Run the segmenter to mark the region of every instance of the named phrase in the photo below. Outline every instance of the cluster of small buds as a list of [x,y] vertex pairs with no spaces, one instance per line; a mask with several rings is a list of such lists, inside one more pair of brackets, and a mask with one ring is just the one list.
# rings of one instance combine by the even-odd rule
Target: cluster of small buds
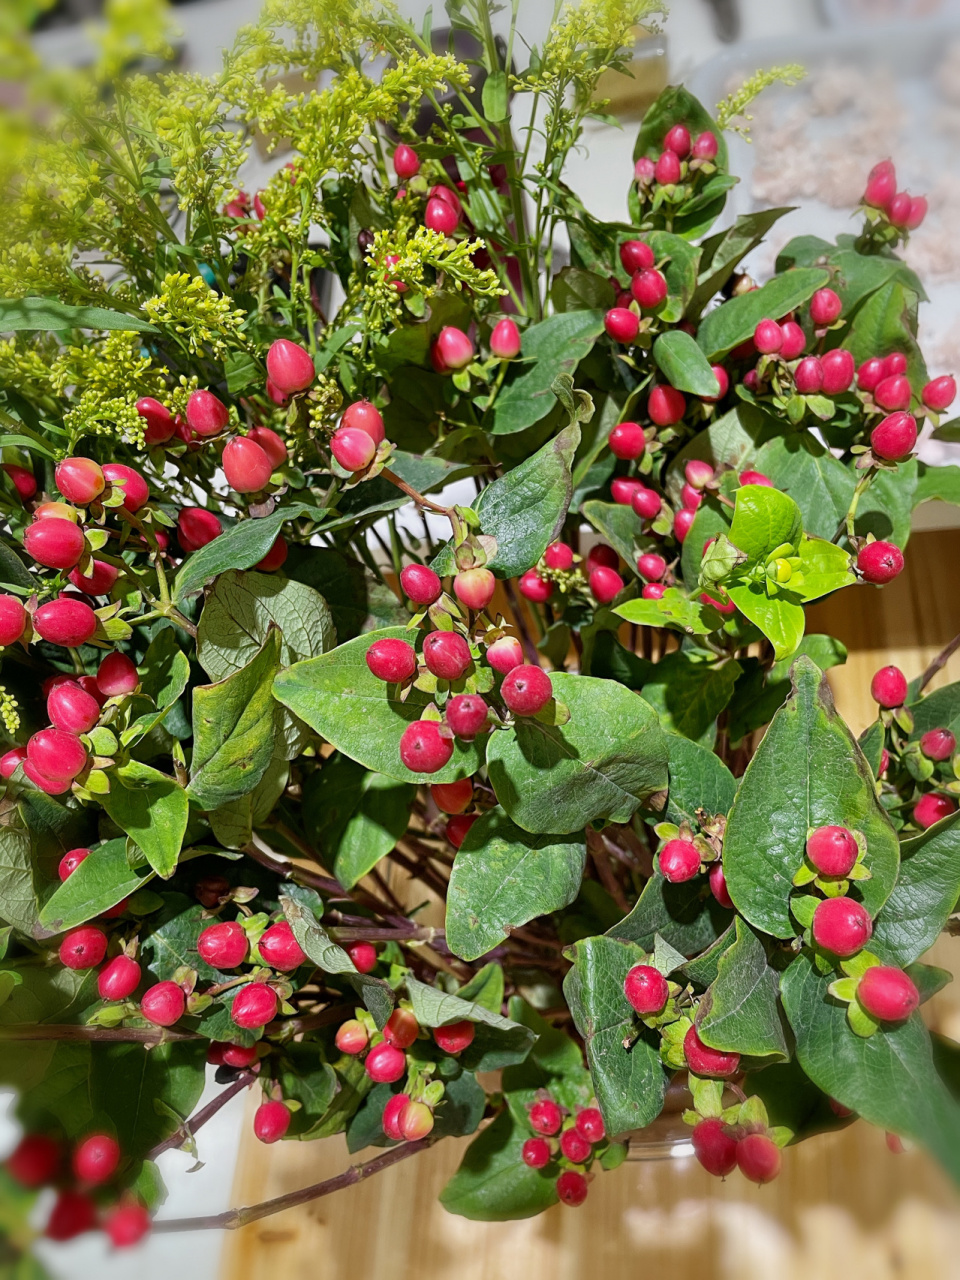
[[571,1114],[561,1107],[547,1089],[541,1089],[527,1108],[528,1123],[535,1136],[526,1139],[521,1150],[521,1159],[526,1166],[554,1179],[558,1200],[569,1207],[579,1207],[587,1197],[593,1161],[608,1145],[602,1114],[596,1106],[583,1107]]
[[924,196],[911,196],[907,191],[898,191],[895,167],[891,160],[884,160],[875,165],[870,172],[862,199],[862,204],[872,211],[874,217],[879,219],[880,226],[893,232],[892,239],[897,240],[921,225],[928,211],[928,202]]
[[685,123],[679,122],[668,130],[663,141],[663,148],[656,161],[643,155],[635,162],[635,177],[641,199],[653,199],[659,188],[666,188],[668,197],[671,189],[700,172],[708,175],[716,170],[713,164],[719,150],[718,139],[712,131],[701,132],[694,139]]

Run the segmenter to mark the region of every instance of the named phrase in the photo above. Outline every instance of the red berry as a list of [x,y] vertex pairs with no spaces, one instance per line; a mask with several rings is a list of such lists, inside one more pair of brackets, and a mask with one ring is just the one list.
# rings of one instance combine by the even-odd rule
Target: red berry
[[[637,515],[642,519],[654,519],[659,515],[662,505],[662,501],[658,493],[639,484],[632,492],[630,499],[630,504]],[[609,567],[616,567],[615,564]]]
[[636,339],[639,329],[640,320],[638,315],[628,307],[616,306],[607,311],[604,318],[604,326],[607,334],[614,341],[626,345],[630,344]]
[[781,1166],[781,1152],[774,1142],[764,1134],[754,1133],[741,1138],[736,1147],[736,1160],[741,1172],[749,1180],[759,1185],[770,1182],[778,1176]]
[[257,945],[261,956],[266,963],[275,969],[282,971],[293,971],[305,962],[306,956],[296,939],[290,925],[284,920],[270,926],[261,936]]
[[696,1075],[726,1078],[737,1073],[741,1056],[736,1053],[727,1053],[707,1046],[700,1038],[695,1027],[691,1026],[687,1032],[683,1044],[685,1059],[690,1070]]
[[426,1137],[434,1128],[434,1113],[428,1105],[420,1101],[411,1100],[407,1106],[402,1109],[397,1119],[397,1123],[403,1139],[409,1141],[418,1141]]
[[715,471],[712,465],[704,460],[698,459],[690,459],[685,463],[684,472],[688,484],[698,490],[706,487],[714,477]]
[[266,358],[267,373],[273,385],[283,393],[289,395],[303,391],[311,385],[316,376],[313,358],[305,348],[298,344],[285,339],[278,339],[272,343]]
[[648,185],[653,179],[655,171],[655,166],[653,161],[649,157],[642,156],[635,161],[635,180],[642,185]]
[[678,157],[683,158],[689,154],[691,147],[691,138],[690,133],[686,126],[681,123],[673,126],[667,133],[664,140],[664,147],[675,153]]
[[885,748],[883,748],[881,754],[880,766],[879,767],[878,776],[881,776],[886,773],[890,763],[890,752]]
[[565,1129],[560,1135],[560,1147],[562,1155],[573,1163],[582,1164],[589,1158],[592,1150],[591,1143],[574,1127]]
[[141,1203],[126,1203],[115,1207],[108,1212],[104,1220],[104,1228],[115,1248],[127,1248],[137,1244],[150,1232],[151,1220],[148,1210]]
[[[514,668],[505,676],[501,686],[501,695],[509,710],[520,716],[533,716],[543,709],[553,696],[552,683],[549,675],[539,667],[529,664],[525,664]],[[595,574],[604,571],[596,569]]]
[[67,852],[60,861],[58,868],[58,875],[61,882],[66,881],[83,861],[90,856],[90,848],[77,848]]
[[225,445],[222,457],[222,466],[228,482],[235,491],[242,494],[260,492],[269,482],[273,467],[268,456],[261,446],[248,437],[235,437]]
[[907,973],[896,967],[878,965],[867,969],[857,985],[857,999],[866,1011],[875,1018],[882,1021],[904,1021],[919,1007],[920,999],[918,989]]
[[26,627],[27,619],[26,609],[16,596],[0,595],[0,646],[7,646],[15,643],[22,635]]
[[59,1171],[61,1162],[61,1150],[59,1144],[47,1135],[39,1133],[25,1135],[5,1162],[4,1167],[11,1177],[23,1186],[32,1189],[46,1185],[54,1180]]
[[911,199],[909,212],[905,220],[904,225],[907,230],[915,230],[921,225],[925,218],[928,211],[928,202],[925,196],[918,196]]
[[862,905],[847,896],[827,899],[819,903],[813,915],[812,928],[813,939],[818,946],[840,957],[851,957],[865,946],[872,934],[872,921],[867,911]]
[[282,1139],[288,1130],[292,1116],[289,1109],[282,1101],[272,1100],[261,1104],[255,1113],[253,1127],[256,1138],[263,1143],[272,1144]]
[[648,402],[648,412],[653,422],[660,426],[674,425],[682,419],[686,408],[686,401],[683,394],[670,386],[664,385],[658,385],[651,390]]
[[911,198],[906,191],[896,193],[887,206],[886,213],[892,225],[899,228],[905,228],[910,216],[911,206]]
[[109,594],[119,575],[119,570],[113,565],[100,560],[94,559],[90,567],[90,572],[86,575],[82,574],[78,568],[72,569],[68,575],[71,583],[78,589],[87,594],[97,596],[105,596]]
[[574,554],[572,548],[566,544],[560,541],[549,544],[543,556],[545,566],[550,569],[560,571],[566,571],[572,568]]
[[953,799],[945,795],[931,792],[920,797],[913,810],[913,821],[922,828],[926,829],[957,811],[957,804]]
[[752,470],[746,470],[740,474],[739,478],[741,485],[751,484],[766,487],[775,487],[769,477],[759,472]]
[[377,447],[368,433],[358,428],[347,428],[341,427],[333,434],[330,444],[333,456],[343,469],[350,472],[362,471],[373,461]]
[[120,1159],[120,1147],[113,1137],[105,1134],[93,1134],[80,1143],[73,1153],[72,1162],[73,1172],[80,1181],[92,1185],[98,1185],[108,1180],[117,1169]]
[[356,1019],[352,1019],[345,1022],[338,1028],[335,1038],[335,1045],[343,1053],[353,1056],[360,1054],[366,1049],[369,1038],[367,1030],[363,1023]]
[[524,1142],[521,1152],[521,1158],[528,1167],[538,1169],[545,1167],[551,1159],[551,1151],[549,1143],[543,1138],[529,1138]]
[[462,694],[450,699],[445,708],[446,722],[455,735],[466,740],[471,740],[487,726],[488,716],[488,705],[478,694]]
[[676,512],[674,516],[673,531],[675,539],[682,543],[685,539],[692,525],[695,518],[695,512],[685,508]]
[[632,239],[623,243],[619,249],[619,257],[624,270],[631,276],[640,270],[653,268],[655,263],[655,255],[649,244],[642,240]]
[[471,665],[472,658],[469,646],[465,638],[457,632],[437,630],[428,634],[423,641],[423,658],[429,671],[441,679],[453,681],[462,677]]
[[948,759],[953,753],[956,748],[956,739],[952,732],[945,728],[936,728],[923,734],[920,740],[920,747],[923,754],[933,761],[939,762]]
[[753,337],[753,341],[757,351],[762,354],[774,354],[781,350],[783,339],[781,328],[774,320],[767,318],[760,321],[756,326]]
[[29,759],[24,759],[23,764],[24,776],[42,791],[51,795],[58,795],[63,794],[71,789],[71,780],[60,778],[51,778],[36,767]]
[[23,539],[25,550],[38,563],[49,568],[64,570],[72,569],[82,557],[85,547],[83,531],[72,520],[54,517],[41,520],[26,528]]
[[433,1029],[433,1037],[438,1047],[448,1054],[455,1056],[460,1054],[472,1044],[475,1036],[475,1024],[467,1019],[462,1021]]
[[735,604],[731,601],[724,601],[716,598],[705,592],[699,595],[699,599],[702,604],[709,605],[722,614],[729,615],[734,613],[736,609]]
[[668,291],[667,281],[663,274],[657,269],[644,269],[634,274],[631,284],[631,293],[642,309],[649,310],[655,309],[666,299]]
[[449,814],[461,814],[473,801],[473,785],[470,779],[463,779],[447,784],[433,784],[430,789],[432,797],[440,811]]
[[359,941],[350,944],[345,948],[355,967],[359,973],[370,973],[377,964],[377,952],[375,947],[371,942]]
[[132,514],[140,510],[150,499],[149,487],[141,474],[135,470],[122,464],[108,463],[102,469],[104,477],[115,487],[119,488],[123,494],[123,508]]
[[786,361],[790,361],[799,357],[805,349],[806,339],[803,329],[795,321],[786,321],[781,325],[782,343],[780,350],[781,358]]
[[446,236],[451,236],[455,231],[459,223],[459,215],[447,202],[438,198],[432,198],[427,201],[424,217],[425,225],[430,229],[441,233]]
[[561,1202],[570,1207],[578,1207],[585,1201],[588,1191],[588,1183],[583,1174],[572,1170],[566,1170],[559,1175],[557,1182],[557,1193]]
[[909,409],[912,394],[909,381],[905,375],[901,374],[885,376],[874,389],[874,398],[880,407],[889,412]]
[[461,330],[452,326],[446,326],[441,329],[435,343],[438,354],[444,366],[448,369],[458,370],[469,364],[474,359],[474,347],[469,337]]
[[384,1108],[382,1119],[382,1126],[385,1136],[394,1141],[402,1141],[404,1137],[401,1127],[400,1127],[403,1115],[409,1105],[411,1100],[408,1094],[402,1093],[391,1096]]
[[341,419],[341,427],[363,431],[370,436],[377,446],[385,439],[385,430],[382,416],[378,409],[368,400],[362,400],[353,403],[346,408]]
[[589,1107],[578,1111],[576,1118],[576,1128],[585,1139],[593,1145],[603,1140],[606,1135],[604,1121],[601,1113],[597,1108]]
[[178,539],[184,551],[190,553],[198,550],[220,535],[224,530],[219,518],[212,512],[202,508],[189,507],[179,510],[177,524]]
[[184,1014],[186,1003],[186,998],[182,988],[172,981],[163,981],[150,987],[141,997],[140,1010],[143,1017],[152,1024],[165,1027],[174,1025]]
[[137,667],[127,655],[115,651],[108,654],[101,662],[97,672],[96,681],[99,691],[105,698],[122,696],[133,692],[139,687],[140,679]]
[[401,143],[393,151],[392,162],[396,176],[402,180],[406,180],[416,175],[420,168],[420,161],[416,151],[409,145]]
[[821,288],[812,295],[810,302],[810,317],[816,327],[829,327],[841,316],[842,304],[840,297],[831,288]]
[[32,735],[27,744],[27,758],[34,767],[48,778],[57,781],[65,780],[70,782],[82,772],[87,763],[87,752],[77,738],[72,734],[56,728],[49,728]]
[[718,141],[715,134],[711,131],[705,131],[697,136],[693,144],[691,153],[693,158],[711,160],[715,158],[718,152]]
[[701,396],[705,403],[716,403],[725,397],[729,390],[730,382],[729,376],[723,366],[719,365],[712,365],[711,369],[717,380],[719,387],[719,391],[717,395],[713,396]]
[[185,414],[187,424],[195,435],[204,438],[212,437],[223,432],[229,424],[229,410],[211,391],[201,389],[193,392],[188,400]]
[[412,564],[405,567],[400,573],[400,583],[407,596],[414,604],[427,605],[434,603],[442,593],[442,582],[433,570],[423,565]]
[[0,756],[0,778],[9,779],[20,765],[26,761],[27,755],[25,746],[12,749]]
[[846,827],[835,825],[820,826],[808,836],[806,843],[806,853],[813,866],[823,875],[833,877],[846,877],[855,864],[859,855],[859,850],[855,837]]
[[823,386],[823,370],[820,360],[814,356],[808,356],[801,360],[794,372],[794,381],[797,392],[801,395],[814,395],[819,393]]
[[907,370],[908,364],[906,355],[901,352],[891,352],[883,360],[883,378],[893,377],[893,376],[905,374]]
[[864,580],[871,583],[884,584],[896,577],[904,568],[904,558],[900,549],[893,543],[878,541],[863,546],[858,554],[857,561],[857,568]]
[[700,873],[701,853],[691,841],[684,839],[671,839],[659,853],[659,869],[664,878],[672,883],[679,883],[689,880]]
[[717,902],[726,909],[733,909],[734,905],[728,890],[721,862],[715,862],[710,868],[708,878],[710,889]]
[[85,602],[69,597],[61,597],[40,607],[35,613],[33,619],[34,629],[41,638],[51,643],[65,647],[77,647],[87,642],[97,630],[98,620],[93,610]]
[[515,322],[507,317],[499,321],[492,330],[490,341],[490,351],[497,359],[512,359],[519,354],[521,347],[521,338],[519,330]]
[[453,588],[457,599],[469,609],[480,612],[485,609],[493,597],[496,587],[496,580],[492,572],[485,568],[476,568],[459,572],[454,579]]
[[876,164],[870,172],[863,198],[863,203],[879,209],[885,208],[896,192],[896,177],[894,167],[891,161],[887,160]]
[[536,1133],[549,1136],[557,1133],[562,1125],[563,1114],[556,1102],[546,1097],[535,1102],[529,1107],[529,1118],[531,1126]]
[[130,996],[139,984],[141,976],[141,966],[129,956],[122,954],[115,957],[105,965],[98,975],[98,993],[104,1000],[121,1001]]
[[74,735],[87,734],[99,720],[101,712],[100,703],[77,684],[71,681],[58,683],[51,691],[47,699],[47,714],[53,725],[57,728]]
[[21,501],[25,503],[31,500],[37,492],[37,483],[32,471],[14,464],[2,464],[2,470],[10,479]]
[[543,603],[550,599],[553,592],[553,584],[548,580],[540,576],[535,570],[531,569],[524,573],[518,581],[518,586],[521,594],[526,598],[538,603]]
[[882,708],[893,709],[901,706],[907,697],[908,688],[905,676],[896,666],[891,665],[877,670],[871,682],[871,696]]
[[850,351],[840,348],[826,352],[821,358],[821,365],[823,372],[823,393],[828,396],[838,395],[848,390],[853,382],[855,371],[855,361]]
[[246,1029],[256,1029],[264,1026],[276,1017],[279,1002],[276,992],[263,982],[253,982],[239,990],[233,1001],[231,1016],[236,1025]]
[[703,497],[702,493],[689,484],[685,483],[682,488],[681,493],[681,500],[683,508],[692,512],[696,511],[702,503]]
[[227,921],[210,926],[200,933],[197,944],[199,955],[207,964],[216,969],[229,969],[237,967],[246,959],[249,945],[246,933],[241,925],[235,921]]
[[623,422],[614,427],[610,434],[608,441],[611,451],[617,458],[625,460],[634,460],[640,457],[644,451],[646,442],[643,428],[640,424],[633,422]]
[[888,415],[873,429],[870,439],[871,449],[876,456],[885,460],[897,461],[907,457],[915,446],[918,434],[916,420],[910,413],[899,411]]
[[417,656],[413,646],[405,641],[394,638],[385,638],[372,643],[366,653],[366,662],[369,669],[376,678],[388,683],[399,683],[408,680],[417,670]]
[[99,465],[91,459],[80,457],[69,457],[62,460],[55,468],[55,481],[60,492],[68,502],[81,506],[86,506],[100,495],[105,487],[104,475]]
[[412,1045],[416,1039],[419,1031],[419,1024],[412,1012],[398,1007],[393,1012],[383,1028],[383,1036],[387,1043],[397,1049],[405,1049]]
[[471,827],[478,819],[479,815],[473,814],[471,815],[455,815],[450,817],[445,827],[445,836],[455,849],[460,849]]
[[641,597],[644,599],[651,599],[655,600],[663,598],[666,588],[662,583],[646,583],[641,590]]
[[365,1061],[365,1069],[368,1076],[377,1083],[392,1083],[400,1079],[406,1071],[406,1059],[402,1050],[384,1042],[371,1049]]
[[615,570],[598,565],[589,575],[589,589],[595,600],[601,604],[607,604],[613,601],[624,588],[624,580]]
[[152,397],[142,397],[136,403],[137,412],[144,419],[146,426],[144,438],[147,448],[168,442],[174,434],[176,427],[174,417],[164,405]]
[[639,480],[626,477],[615,477],[611,483],[611,495],[616,503],[623,505],[631,505],[634,495],[645,487]]
[[745,374],[743,378],[743,386],[753,393],[757,392],[759,385],[759,378],[756,370],[752,369]]
[[288,553],[288,548],[283,536],[278,534],[267,554],[253,566],[257,571],[270,572],[277,570],[285,563]]
[[956,397],[956,382],[952,376],[944,376],[930,381],[924,386],[921,394],[924,405],[932,411],[940,412],[948,408]]
[[97,1212],[95,1204],[85,1193],[67,1189],[59,1192],[46,1226],[45,1235],[50,1239],[61,1242],[66,1241],[93,1229],[96,1224]]
[[644,964],[637,964],[629,970],[624,980],[624,993],[628,1002],[635,1011],[643,1017],[655,1016],[662,1012],[669,998],[668,984],[664,976],[654,967]]
[[706,1171],[714,1176],[723,1178],[732,1172],[737,1163],[737,1142],[727,1125],[718,1117],[712,1117],[699,1121],[693,1128],[691,1139],[695,1154],[700,1164]]
[[637,561],[638,571],[643,578],[649,581],[658,581],[663,578],[667,570],[667,563],[663,556],[656,553],[645,553],[638,556]]
[[674,151],[668,150],[662,153],[658,159],[655,166],[654,175],[657,182],[662,185],[671,185],[679,182],[682,175],[680,159]]
[[443,768],[449,761],[453,752],[453,744],[451,740],[442,736],[440,732],[440,726],[434,721],[421,720],[408,725],[404,731],[400,741],[399,751],[401,760],[405,767],[416,773],[434,773]]
[[857,371],[857,384],[859,389],[866,391],[873,391],[885,375],[884,362],[881,358],[873,357],[862,363]]
[[599,567],[617,569],[619,565],[619,557],[616,551],[607,544],[599,543],[593,545],[587,553],[586,566],[588,573]]

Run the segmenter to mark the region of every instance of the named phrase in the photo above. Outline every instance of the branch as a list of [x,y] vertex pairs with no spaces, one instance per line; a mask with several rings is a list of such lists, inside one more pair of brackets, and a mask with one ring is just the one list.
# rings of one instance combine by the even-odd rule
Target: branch
[[450,517],[452,509],[435,503],[420,493],[388,468],[383,468],[380,474],[386,479],[397,487],[415,502],[419,507],[445,516]]
[[185,1120],[175,1132],[148,1152],[146,1159],[153,1161],[166,1150],[180,1147],[231,1100],[257,1079],[257,1075],[249,1071],[244,1071],[214,1099],[191,1118]]
[[0,1041],[81,1041],[136,1042],[148,1044],[158,1044],[171,1041],[205,1041],[207,1037],[191,1032],[180,1032],[162,1028],[142,1029],[117,1027],[113,1028],[64,1024],[35,1024],[31,1025],[12,1025],[0,1027]]
[[153,1233],[166,1233],[199,1230],[234,1230],[271,1215],[306,1203],[358,1183],[430,1147],[437,1140],[429,1137],[419,1141],[403,1144],[367,1162],[352,1166],[336,1177],[249,1207],[231,1210],[216,1215],[154,1222]]
[[923,673],[918,688],[918,692],[922,691],[926,686],[945,665],[949,659],[960,646],[960,634],[957,634],[934,659]]

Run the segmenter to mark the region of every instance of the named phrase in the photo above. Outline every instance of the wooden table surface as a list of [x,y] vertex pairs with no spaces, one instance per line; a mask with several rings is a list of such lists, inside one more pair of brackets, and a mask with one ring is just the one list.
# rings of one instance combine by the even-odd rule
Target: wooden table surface
[[[617,1171],[597,1174],[585,1205],[574,1211],[558,1205],[536,1219],[504,1224],[473,1223],[445,1213],[436,1196],[457,1165],[464,1142],[447,1141],[359,1186],[251,1225],[226,1237],[222,1280],[415,1280],[576,1280],[592,1271],[604,1280],[772,1280],[960,1280],[960,1203],[947,1179],[920,1150],[891,1156],[882,1133],[860,1121],[841,1133],[818,1137],[785,1152],[783,1175],[773,1184],[757,1189],[736,1173],[724,1183],[707,1176],[692,1157],[630,1162]],[[808,632],[826,631],[845,641],[849,662],[829,673],[839,709],[857,733],[875,716],[868,685],[875,668],[893,661],[913,679],[960,629],[960,530],[916,534],[910,543],[905,574],[885,589],[850,589],[808,611]],[[242,1146],[232,1203],[249,1205],[341,1173],[350,1161],[342,1138],[264,1147],[247,1131]],[[960,1040],[960,998],[950,987],[925,1006],[931,1025]],[[951,969],[956,963],[955,942],[942,937],[930,954],[931,962]],[[960,678],[960,656],[955,655],[933,686]]]

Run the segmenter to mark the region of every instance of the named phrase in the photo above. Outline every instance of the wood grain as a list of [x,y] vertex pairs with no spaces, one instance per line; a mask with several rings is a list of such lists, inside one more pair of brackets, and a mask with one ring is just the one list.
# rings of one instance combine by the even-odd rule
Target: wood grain
[[[458,1163],[462,1143],[448,1142],[354,1189],[248,1227],[226,1238],[222,1280],[342,1280],[362,1276],[406,1280],[578,1280],[590,1271],[606,1280],[641,1280],[659,1275],[680,1280],[960,1280],[960,1210],[954,1190],[932,1161],[919,1150],[893,1157],[880,1132],[859,1121],[843,1132],[816,1138],[787,1153],[779,1181],[757,1189],[736,1174],[723,1184],[707,1176],[692,1157],[632,1162],[593,1181],[587,1203],[576,1211],[557,1206],[535,1220],[483,1225],[447,1215],[436,1196]],[[960,629],[960,530],[919,533],[911,540],[905,573],[886,589],[851,589],[808,610],[808,630],[830,632],[848,645],[848,663],[829,674],[839,709],[857,733],[875,716],[868,683],[876,667],[896,662],[913,679]],[[336,1174],[350,1161],[343,1140],[262,1147],[247,1130],[234,1187],[234,1204],[251,1204]],[[960,997],[949,987],[926,1006],[931,1025],[960,1040]],[[955,968],[957,943],[943,937],[929,955],[932,963]],[[954,656],[932,686],[960,678],[960,656]],[[405,890],[426,896],[416,885]]]

